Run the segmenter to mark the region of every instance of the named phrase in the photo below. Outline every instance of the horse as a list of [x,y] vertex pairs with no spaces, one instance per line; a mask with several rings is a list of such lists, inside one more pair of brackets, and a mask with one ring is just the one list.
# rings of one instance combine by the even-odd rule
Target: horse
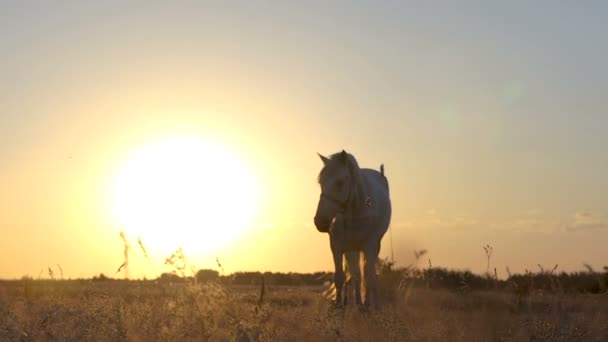
[[388,181],[384,174],[384,166],[380,165],[380,171],[360,167],[353,155],[343,150],[328,157],[318,154],[324,165],[318,176],[321,192],[314,220],[315,225],[319,232],[330,232],[330,242],[335,266],[334,281],[336,289],[336,303],[341,303],[341,296],[345,278],[342,260],[345,252],[348,260],[350,253],[362,252],[363,256],[363,278],[365,282],[365,296],[364,305],[380,308],[377,277],[375,266],[380,250],[381,240],[387,230],[390,223],[392,209],[389,193]]

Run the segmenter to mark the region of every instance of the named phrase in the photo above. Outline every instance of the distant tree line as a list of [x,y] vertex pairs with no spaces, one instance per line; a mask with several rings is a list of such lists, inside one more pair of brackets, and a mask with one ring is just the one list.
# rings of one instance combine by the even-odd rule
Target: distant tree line
[[[227,275],[221,275],[218,271],[210,269],[202,269],[196,272],[195,277],[182,277],[175,273],[163,273],[157,280],[161,282],[184,282],[196,280],[199,283],[214,282],[219,282],[223,284],[242,285],[259,285],[263,277],[266,285],[291,286],[317,286],[326,285],[333,277],[333,273],[327,272],[303,273],[259,272],[238,272]],[[108,279],[102,275],[101,279]]]
[[[386,260],[379,260],[377,270],[381,287],[390,291],[397,289],[409,287],[423,287],[431,289],[441,289],[453,291],[492,290],[505,290],[512,291],[522,296],[535,291],[571,293],[608,293],[608,267],[604,267],[604,272],[597,272],[591,269],[585,272],[555,273],[555,267],[551,272],[542,269],[538,272],[527,271],[523,274],[510,274],[507,279],[498,279],[495,274],[488,274],[482,275],[473,273],[467,270],[451,270],[440,267],[430,267],[422,269],[410,266],[404,267],[397,267]],[[201,283],[214,282],[229,285],[259,285],[263,280],[266,285],[275,286],[329,286],[333,278],[333,272],[298,273],[292,272],[287,273],[275,272],[238,272],[227,275],[221,275],[218,271],[210,269],[201,269],[192,277],[183,277],[173,273],[164,273],[154,281],[166,283],[195,282]],[[93,281],[108,281],[113,279],[103,274],[92,278]]]
[[588,293],[608,293],[608,267],[604,267],[604,272],[597,272],[587,266],[588,272],[554,273],[557,266],[552,270],[546,270],[541,267],[539,272],[533,272],[526,270],[525,274],[509,274],[508,279],[499,279],[496,275],[496,270],[493,275],[489,273],[482,275],[473,273],[467,270],[451,270],[440,267],[430,267],[422,269],[410,266],[406,267],[396,267],[390,262],[385,259],[378,262],[379,279],[385,288],[391,289],[408,286],[459,291],[482,290],[508,290],[523,296],[533,292]]
[[259,272],[237,272],[227,276],[220,277],[220,281],[233,284],[242,285],[252,285],[261,283],[262,276],[266,285],[304,286],[315,286],[326,285],[329,280],[333,279],[333,273],[327,272],[301,273]]

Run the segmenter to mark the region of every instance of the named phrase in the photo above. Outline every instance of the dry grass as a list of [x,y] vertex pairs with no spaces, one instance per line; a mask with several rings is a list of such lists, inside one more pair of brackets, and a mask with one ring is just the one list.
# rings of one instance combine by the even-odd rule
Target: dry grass
[[381,312],[372,312],[352,306],[337,310],[322,294],[324,287],[292,287],[266,286],[262,302],[259,286],[220,285],[216,282],[195,285],[187,283],[174,284],[149,281],[70,281],[25,279],[20,281],[0,282],[0,340],[21,341],[69,340],[75,341],[293,341],[476,341],[545,340],[549,341],[608,340],[608,295],[532,293],[522,301],[513,293],[494,291],[455,292],[417,288],[407,288],[397,293]]

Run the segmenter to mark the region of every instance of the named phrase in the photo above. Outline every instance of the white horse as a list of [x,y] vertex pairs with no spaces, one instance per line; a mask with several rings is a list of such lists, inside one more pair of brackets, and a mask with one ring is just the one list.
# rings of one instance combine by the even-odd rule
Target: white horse
[[330,240],[335,268],[334,281],[337,295],[336,302],[341,304],[341,294],[345,278],[342,262],[342,257],[346,252],[347,260],[354,259],[354,253],[362,252],[364,257],[365,304],[379,307],[378,283],[375,266],[380,250],[380,242],[388,228],[391,216],[391,205],[389,195],[388,181],[384,175],[383,165],[380,172],[372,169],[361,169],[353,156],[343,150],[327,158],[319,154],[324,164],[318,178],[321,189],[321,194],[314,220],[317,229],[322,232],[329,232],[331,227]]

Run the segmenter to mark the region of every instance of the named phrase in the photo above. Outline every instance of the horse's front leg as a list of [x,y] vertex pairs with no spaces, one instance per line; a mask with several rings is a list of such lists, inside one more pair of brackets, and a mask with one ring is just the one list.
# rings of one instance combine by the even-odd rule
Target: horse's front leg
[[[346,252],[345,255],[348,272],[350,276],[349,281],[345,284],[353,283],[355,291],[355,303],[359,305],[361,304],[361,281],[360,258],[360,252]],[[345,296],[350,296],[352,290],[349,290]],[[346,303],[346,297],[345,299],[345,305]]]
[[336,296],[335,301],[336,305],[342,305],[342,294],[345,280],[345,276],[342,259],[343,258],[343,254],[341,251],[333,250],[332,251],[334,262],[335,269],[334,278],[334,283],[336,291]]
[[338,214],[333,221],[329,231],[330,241],[330,245],[334,262],[334,284],[336,291],[335,303],[340,306],[342,302],[344,284],[346,276],[345,276],[343,260],[344,250],[344,219],[342,214]]

